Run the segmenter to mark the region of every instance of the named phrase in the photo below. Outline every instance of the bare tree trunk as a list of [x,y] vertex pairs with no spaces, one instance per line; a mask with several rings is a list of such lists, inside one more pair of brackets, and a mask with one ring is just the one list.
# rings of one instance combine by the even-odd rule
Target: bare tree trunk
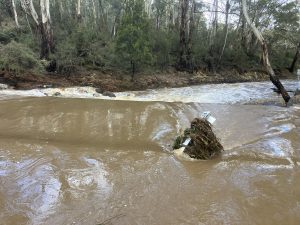
[[65,13],[64,12],[64,8],[63,3],[62,1],[59,1],[59,9],[61,14]]
[[145,11],[149,18],[151,17],[151,11],[152,1],[150,0],[145,0]]
[[39,24],[38,19],[39,21],[38,15],[34,7],[32,0],[21,0],[21,5],[26,14],[30,14],[35,23],[38,28]]
[[16,26],[19,30],[20,26],[18,21],[18,17],[16,9],[15,2],[14,0],[11,0],[12,6],[14,16],[15,24],[16,22]]
[[176,8],[174,3],[172,10],[172,25],[175,26],[176,20],[176,15],[175,17],[176,12]]
[[117,33],[117,29],[120,22],[121,13],[122,9],[122,7],[120,7],[115,16],[114,22],[113,25],[112,31],[111,33],[113,38],[115,37]]
[[289,69],[289,70],[292,74],[294,72],[296,67],[296,63],[300,54],[300,41],[297,48],[297,51],[295,55],[292,63]]
[[102,0],[99,0],[99,8],[101,21],[101,25],[100,30],[103,32],[110,32],[109,28],[108,27],[107,14],[106,16],[105,6],[103,6],[103,4]]
[[51,27],[50,9],[49,0],[40,0],[40,7],[41,19],[39,19],[39,17],[34,7],[32,0],[21,0],[21,3],[22,7],[26,14],[30,14],[32,18],[36,25],[36,26],[40,33],[41,37],[41,47],[40,58],[43,59],[49,59],[49,53],[54,51],[53,35]]
[[95,0],[92,0],[93,12],[95,26],[97,26],[97,18],[96,7]]
[[217,55],[219,52],[217,43],[218,37],[218,11],[219,13],[218,4],[219,4],[218,0],[214,0],[213,2],[213,6],[211,11],[211,15],[210,15],[213,20],[212,21],[211,27],[208,38],[208,55],[206,61],[208,69],[208,70],[213,72],[214,74],[216,71],[216,69],[218,62],[216,53]]
[[38,15],[34,7],[32,0],[30,0],[30,4],[29,9],[30,7],[30,13],[32,16],[32,17],[34,20],[37,26],[38,26],[39,22],[38,21]]
[[136,70],[135,67],[135,63],[132,59],[131,62],[131,81],[133,82],[134,81],[135,71]]
[[179,69],[183,69],[187,68],[187,64],[186,49],[186,33],[187,19],[187,15],[189,0],[181,0],[181,15],[180,30],[180,34],[179,53],[179,58],[178,67]]
[[34,36],[34,35],[30,24],[28,19],[28,15],[26,13],[25,15],[27,23],[28,26],[32,35],[33,38]]
[[120,15],[116,15],[114,21],[111,33],[111,36],[113,39],[116,35],[116,29],[118,17]]
[[216,33],[218,29],[218,13],[219,11],[218,2],[219,4],[218,0],[214,0],[215,11],[214,22],[214,28]]
[[187,69],[191,72],[193,72],[194,68],[192,56],[192,47],[193,35],[195,27],[195,20],[194,16],[196,4],[195,5],[195,0],[192,0],[192,5],[190,14],[190,18],[189,33],[187,47]]
[[159,30],[160,28],[160,20],[159,15],[156,15],[156,30]]
[[49,0],[40,0],[41,13],[41,17],[42,19],[40,24],[41,40],[41,56],[40,54],[41,59],[49,59],[49,56],[50,52],[53,52],[54,46],[53,39],[53,35],[51,27],[51,22],[49,4]]
[[76,10],[76,14],[78,21],[81,21],[82,20],[81,9],[81,0],[77,0]]
[[285,102],[288,103],[290,99],[290,97],[289,95],[280,81],[276,75],[275,76],[274,70],[273,70],[269,60],[268,53],[267,44],[265,40],[259,31],[255,26],[255,25],[251,23],[247,10],[246,0],[242,0],[242,3],[243,13],[247,22],[251,28],[256,37],[260,43],[262,47],[262,58],[263,64],[267,71],[273,84],[275,85],[280,92]]
[[60,17],[61,22],[63,19],[64,9],[63,2],[62,1],[58,1],[58,6]]
[[224,31],[225,33],[224,43],[222,49],[219,59],[218,65],[220,65],[224,52],[227,42],[228,32],[228,21],[229,15],[230,5],[229,0],[227,0],[226,4],[226,8],[225,23]]
[[245,52],[247,48],[246,39],[246,24],[245,19],[243,15],[243,13],[241,13],[242,18],[241,19],[241,28],[240,26],[241,32],[240,30],[241,36],[241,46]]

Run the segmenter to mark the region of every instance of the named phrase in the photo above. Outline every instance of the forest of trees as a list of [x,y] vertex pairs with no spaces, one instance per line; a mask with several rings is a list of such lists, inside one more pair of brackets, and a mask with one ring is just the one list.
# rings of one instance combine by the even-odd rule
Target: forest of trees
[[[243,71],[262,67],[261,45],[243,15],[241,0],[0,0],[0,69],[21,72],[26,69],[39,73],[45,69],[52,73],[67,74],[74,73],[79,70],[100,70],[121,71],[134,74],[154,70],[165,70],[171,67],[181,71],[193,72],[200,69],[212,72],[224,69],[235,69]],[[292,72],[296,69],[300,48],[300,40],[299,5],[296,0],[247,0],[247,6],[250,22],[254,24],[265,38],[269,52],[269,57],[274,68],[287,68]]]

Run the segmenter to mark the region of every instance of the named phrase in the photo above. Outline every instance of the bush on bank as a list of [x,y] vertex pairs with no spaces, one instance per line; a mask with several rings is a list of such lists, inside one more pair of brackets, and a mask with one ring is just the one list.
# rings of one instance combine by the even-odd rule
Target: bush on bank
[[29,48],[23,44],[22,43],[18,43],[14,41],[12,41],[6,45],[0,45],[0,70],[2,71],[6,71],[12,73],[16,75],[21,75],[25,73],[31,72],[37,74],[41,73],[44,69],[42,63],[39,59],[38,55],[35,53]]

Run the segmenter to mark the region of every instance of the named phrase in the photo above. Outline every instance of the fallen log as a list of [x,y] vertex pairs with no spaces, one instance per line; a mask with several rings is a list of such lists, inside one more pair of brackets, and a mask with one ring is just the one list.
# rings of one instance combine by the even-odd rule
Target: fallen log
[[[271,88],[271,91],[272,89],[275,93],[280,94],[281,94],[280,90],[279,90],[276,88]],[[285,90],[288,92],[293,93],[296,91],[290,90]]]

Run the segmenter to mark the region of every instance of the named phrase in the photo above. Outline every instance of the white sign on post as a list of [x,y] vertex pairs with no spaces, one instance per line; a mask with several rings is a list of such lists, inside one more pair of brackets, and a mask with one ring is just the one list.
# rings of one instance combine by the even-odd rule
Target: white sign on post
[[[211,124],[213,124],[216,120],[217,119],[213,117],[209,111],[205,111],[207,112],[203,112],[201,116],[201,118],[206,120]],[[191,138],[187,138],[182,145],[182,146],[184,150],[186,146],[187,147],[191,141]]]
[[213,117],[209,111],[205,111],[207,112],[202,113],[201,117],[204,119],[205,119],[211,124],[213,124],[216,120],[217,119]]

